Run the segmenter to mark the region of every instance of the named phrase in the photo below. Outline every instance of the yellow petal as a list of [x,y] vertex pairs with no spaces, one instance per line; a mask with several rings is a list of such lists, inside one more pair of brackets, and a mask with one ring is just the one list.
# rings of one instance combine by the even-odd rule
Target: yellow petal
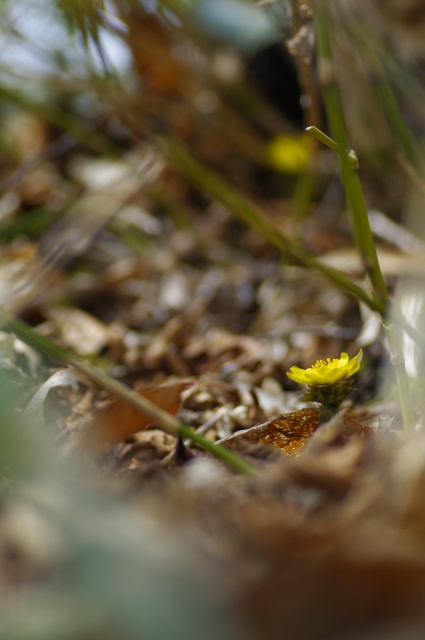
[[362,350],[360,349],[357,355],[350,360],[347,353],[343,352],[340,358],[331,360],[329,357],[327,361],[319,360],[309,368],[303,369],[293,366],[287,374],[288,377],[294,381],[301,384],[317,385],[328,384],[334,384],[340,381],[348,378],[355,374],[359,369],[362,358]]

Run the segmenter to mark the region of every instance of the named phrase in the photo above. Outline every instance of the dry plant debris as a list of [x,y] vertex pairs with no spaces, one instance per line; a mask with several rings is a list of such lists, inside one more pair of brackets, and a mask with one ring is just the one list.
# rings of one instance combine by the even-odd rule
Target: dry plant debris
[[[252,473],[236,473],[189,438],[166,434],[162,426],[71,369],[27,347],[3,325],[0,339],[0,638],[22,640],[181,640],[281,640],[421,640],[425,632],[425,449],[424,350],[403,335],[417,428],[405,433],[387,357],[397,362],[398,353],[388,352],[378,316],[291,254],[281,253],[259,231],[235,218],[232,202],[240,197],[295,246],[366,291],[364,267],[352,239],[333,154],[301,131],[301,119],[325,129],[312,21],[325,2],[202,0],[192,12],[187,2],[45,2],[45,9],[62,35],[57,43],[30,42],[20,21],[5,8],[4,32],[10,46],[21,45],[52,66],[40,75],[21,71],[20,56],[1,60],[0,95],[0,307],[28,322],[35,331],[135,390],[195,433],[243,460]],[[331,4],[337,78],[341,88],[348,129],[361,162],[361,177],[384,280],[406,319],[420,334],[424,310],[422,217],[423,171],[415,145],[423,126],[423,38],[413,22],[423,23],[420,2],[344,2]],[[164,152],[166,139],[187,149],[214,183],[232,187],[227,201],[200,187],[196,176],[184,175]],[[108,54],[105,35],[129,61],[122,69]],[[36,3],[16,2],[30,18]],[[297,382],[310,385],[308,400],[300,395]],[[330,387],[341,383],[340,394],[329,395]]]

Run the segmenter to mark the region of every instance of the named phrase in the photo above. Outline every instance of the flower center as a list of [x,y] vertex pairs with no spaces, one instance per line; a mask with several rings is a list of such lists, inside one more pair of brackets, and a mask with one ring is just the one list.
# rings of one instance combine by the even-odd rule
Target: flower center
[[333,359],[332,362],[329,357],[326,362],[323,360],[319,360],[314,364],[312,366],[313,369],[319,369],[325,367],[330,367],[334,368],[339,366],[339,362],[341,362],[337,359]]

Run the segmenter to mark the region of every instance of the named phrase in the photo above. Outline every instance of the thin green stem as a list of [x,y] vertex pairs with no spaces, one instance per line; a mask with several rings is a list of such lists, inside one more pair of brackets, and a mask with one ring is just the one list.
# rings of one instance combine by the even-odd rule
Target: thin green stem
[[[381,271],[374,241],[369,222],[359,175],[357,158],[354,151],[349,151],[341,99],[334,71],[330,25],[329,0],[319,0],[316,6],[316,26],[319,55],[319,71],[328,121],[334,141],[334,151],[339,155],[343,186],[351,219],[354,241],[360,253],[374,291],[375,298],[380,304],[379,312],[385,328],[389,304],[389,298],[385,282]],[[397,358],[393,358],[393,362],[398,364],[394,367],[405,429],[412,428],[414,424],[414,415],[408,377],[406,372],[399,338],[395,331],[386,331],[391,351],[397,354]],[[330,147],[327,136],[322,133],[323,142]],[[309,131],[317,137],[317,131]]]
[[348,158],[358,160],[352,150],[347,155],[347,159],[342,164],[344,168],[344,181],[347,197],[352,215],[353,227],[355,241],[360,251],[366,271],[369,275],[376,297],[387,306],[388,303],[388,294],[385,282],[380,267],[375,244],[371,230],[364,198],[359,175],[358,168],[354,168],[352,161]]
[[328,0],[318,0],[315,9],[317,44],[319,55],[318,68],[321,87],[332,135],[340,149],[347,149],[348,147],[344,123],[342,106],[336,81],[335,70],[333,64],[331,35],[329,28],[330,20]]
[[337,154],[341,156],[341,149],[339,145],[333,140],[323,132],[315,126],[310,126],[305,129],[309,133],[315,138]]
[[385,307],[378,299],[370,297],[365,290],[353,282],[341,272],[324,264],[318,259],[293,241],[289,239],[261,212],[216,173],[191,155],[181,143],[162,136],[158,141],[161,148],[168,160],[178,172],[185,176],[189,181],[195,184],[214,199],[221,203],[240,219],[253,228],[260,232],[262,236],[279,249],[282,253],[307,267],[320,272],[340,288],[356,299],[362,301],[374,311],[385,313]]
[[182,437],[189,438],[192,442],[222,461],[235,470],[243,473],[250,474],[256,473],[256,470],[244,460],[222,445],[214,443],[184,424],[180,424],[180,433]]
[[55,344],[45,337],[38,334],[29,325],[4,311],[0,309],[0,326],[9,330],[27,344],[56,360],[71,366],[100,387],[107,390],[135,409],[151,419],[167,433],[176,437],[180,435],[189,439],[235,470],[247,473],[255,473],[255,469],[241,458],[222,445],[216,444],[203,437],[188,426],[181,423],[173,416],[169,414],[164,410],[113,378],[108,374],[71,352]]
[[317,5],[317,39],[320,58],[319,70],[323,87],[323,93],[326,110],[332,135],[336,146],[335,150],[339,157],[345,194],[351,219],[354,239],[373,287],[375,295],[385,306],[388,301],[388,295],[383,277],[380,268],[375,245],[371,231],[358,172],[358,163],[355,153],[349,150],[345,128],[344,117],[339,91],[336,81],[333,62],[330,29],[330,18],[327,0],[320,0]]

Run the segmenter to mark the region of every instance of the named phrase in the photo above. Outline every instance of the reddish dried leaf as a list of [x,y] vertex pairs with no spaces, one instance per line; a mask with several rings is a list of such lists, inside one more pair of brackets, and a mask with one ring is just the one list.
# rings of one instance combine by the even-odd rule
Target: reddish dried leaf
[[[295,412],[284,414],[269,422],[237,433],[224,441],[229,446],[235,446],[237,442],[243,440],[255,444],[268,444],[276,447],[286,454],[293,455],[299,455],[308,443],[312,435],[317,429],[319,425],[319,414],[317,408],[307,408]],[[349,414],[344,420],[343,436],[349,436],[356,433],[363,433],[366,429]]]
[[[124,402],[120,401],[113,401],[96,413],[92,424],[84,434],[80,444],[82,448],[86,448],[93,452],[99,452],[111,444],[116,444],[147,427],[153,424],[152,420]],[[173,416],[179,411],[181,393],[193,383],[185,381],[167,384],[157,387],[150,387],[137,390],[139,395],[147,399]]]
[[299,454],[308,442],[309,438],[319,426],[318,409],[310,408],[282,415],[268,423],[267,427],[260,436],[259,440],[259,444],[271,444],[287,454]]

